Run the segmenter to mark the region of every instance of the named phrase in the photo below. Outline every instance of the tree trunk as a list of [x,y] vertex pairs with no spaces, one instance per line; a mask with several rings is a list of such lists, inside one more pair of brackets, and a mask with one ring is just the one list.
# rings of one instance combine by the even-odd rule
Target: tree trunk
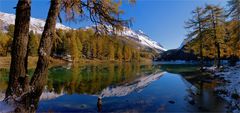
[[203,71],[203,47],[202,40],[201,38],[200,49],[200,70]]
[[55,35],[57,19],[58,15],[60,11],[60,0],[52,0],[47,19],[42,36],[40,43],[39,49],[38,51],[39,57],[38,61],[37,66],[32,79],[31,80],[30,85],[33,87],[38,88],[38,86],[42,86],[42,82],[39,78],[43,77],[46,78],[47,78],[48,68],[50,55],[52,48],[54,35]]
[[200,71],[203,71],[203,41],[202,37],[203,39],[202,35],[203,31],[202,33],[203,26],[202,28],[203,25],[202,20],[200,16],[200,12],[198,10],[197,15],[198,20],[197,18],[198,22],[198,27],[200,42],[200,49],[199,47],[200,51],[199,49],[200,61]]
[[220,45],[219,43],[216,44],[217,50],[217,68],[220,68],[221,64],[221,62],[220,61],[221,59],[220,56],[221,58],[220,54],[221,56]]
[[[30,84],[28,83],[30,86],[29,91],[26,91],[20,95],[17,96],[21,98],[19,99],[16,104],[17,107],[14,112],[20,112],[18,113],[24,112],[33,113],[31,112],[36,112],[38,105],[40,97],[47,82],[48,76],[48,68],[50,55],[53,43],[53,38],[55,34],[56,28],[57,18],[60,11],[60,1],[62,0],[51,0],[51,3],[43,33],[41,39],[39,48],[38,53],[39,51],[39,57],[36,69],[31,80]],[[27,56],[28,52],[27,47],[28,43],[24,41],[24,51],[25,49],[24,54],[26,56],[21,56],[22,65],[18,68],[21,68],[21,73],[22,72],[26,73],[26,68],[22,68],[27,66],[26,61],[27,63]],[[15,46],[19,46],[20,45],[14,43],[13,45]],[[10,85],[11,87],[13,82],[12,82],[8,84]],[[18,65],[16,63],[12,66]],[[16,56],[17,59],[20,56]],[[17,81],[16,83],[22,83]],[[16,77],[10,76],[14,78]],[[28,34],[27,37],[28,39]]]
[[11,59],[11,63],[10,70],[8,87],[6,92],[6,96],[5,100],[8,101],[8,99],[18,97],[25,91],[27,90],[27,84],[28,86],[27,79],[27,71],[26,73],[27,68],[26,66],[27,50],[29,30],[30,19],[31,1],[32,0],[19,0],[17,5],[16,14],[15,25],[13,41],[12,46]]
[[32,90],[27,97],[29,98],[24,100],[29,102],[25,104],[27,104],[34,105],[33,109],[36,110],[38,106],[39,99],[43,91],[45,85],[47,84],[48,72],[49,61],[53,43],[53,39],[55,34],[56,28],[57,18],[60,11],[60,0],[51,0],[51,3],[46,22],[43,33],[41,39],[39,48],[38,53],[39,53],[39,57],[36,69],[31,80],[30,85]]

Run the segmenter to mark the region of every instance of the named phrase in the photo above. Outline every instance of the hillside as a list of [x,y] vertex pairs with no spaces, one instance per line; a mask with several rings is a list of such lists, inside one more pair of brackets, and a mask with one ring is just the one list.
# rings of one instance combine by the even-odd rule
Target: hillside
[[[160,53],[164,51],[166,51],[167,50],[163,48],[163,46],[155,41],[151,40],[152,39],[141,31],[135,31],[129,28],[127,28],[125,27],[123,31],[118,32],[117,34],[123,37],[131,40],[139,44],[141,44],[139,45],[147,48],[145,49],[151,49],[158,53]],[[4,32],[7,32],[8,28],[8,26],[15,23],[15,15],[13,14],[11,14],[0,12],[0,30]],[[31,18],[30,26],[30,30],[31,30],[35,33],[41,34],[44,28],[45,22],[44,20],[35,18]],[[68,30],[73,29],[71,28],[59,23],[57,23],[56,28],[59,29]],[[85,27],[84,29],[89,29],[89,27]]]
[[180,48],[182,49],[174,49],[163,52],[158,59],[159,60],[169,61],[178,60],[184,60],[188,61],[193,60],[197,60],[197,56],[192,53],[188,53],[184,51],[184,48]]

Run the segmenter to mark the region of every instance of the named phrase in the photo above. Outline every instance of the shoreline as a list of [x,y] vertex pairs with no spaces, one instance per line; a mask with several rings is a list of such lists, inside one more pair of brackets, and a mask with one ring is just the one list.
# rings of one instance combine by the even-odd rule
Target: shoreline
[[[49,68],[53,67],[58,66],[66,65],[70,63],[74,65],[95,65],[109,63],[117,64],[120,63],[134,63],[147,64],[151,64],[154,62],[150,59],[141,59],[141,61],[126,61],[110,60],[103,60],[95,59],[91,60],[87,59],[81,59],[78,61],[74,62],[70,62],[60,59],[51,57],[50,60],[50,64]],[[8,56],[6,57],[0,57],[0,69],[3,68],[10,68],[11,58],[12,57]],[[29,56],[28,61],[28,68],[30,69],[35,68],[37,64],[38,59],[37,55],[36,57]]]
[[214,77],[215,78],[220,80],[221,82],[215,89],[216,94],[225,100],[229,103],[229,106],[225,106],[232,112],[235,113],[239,113],[240,111],[240,64],[237,65],[232,67],[228,66],[223,66],[223,68],[222,69],[218,69],[215,67],[210,67],[206,68],[207,71],[211,73]]
[[[3,68],[10,68],[11,61],[11,57],[9,56],[5,57],[0,57],[0,69]],[[34,68],[36,67],[38,59],[38,57],[34,57],[30,56],[28,58],[28,67],[29,69]],[[52,58],[50,58],[50,65],[49,67],[62,65],[67,63],[66,61],[58,59]]]

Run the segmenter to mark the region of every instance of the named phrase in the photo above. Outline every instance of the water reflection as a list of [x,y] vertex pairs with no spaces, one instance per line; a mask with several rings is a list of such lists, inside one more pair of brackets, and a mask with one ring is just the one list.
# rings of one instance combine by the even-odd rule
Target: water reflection
[[[124,63],[122,64],[112,64],[90,65],[85,65],[83,66],[79,65],[65,66],[56,67],[49,69],[49,76],[47,84],[41,96],[38,111],[41,112],[100,112],[100,111],[107,112],[163,112],[176,111],[180,112],[217,111],[223,111],[224,102],[217,98],[212,92],[214,87],[208,87],[210,84],[203,83],[201,86],[194,76],[198,72],[187,74],[185,73],[196,71],[197,66],[189,66],[183,65],[179,66],[169,65],[144,65],[128,63]],[[8,70],[3,68],[0,72],[0,91],[4,92],[7,86],[7,76]],[[178,74],[171,74],[176,73]]]
[[112,64],[102,65],[98,66],[100,65],[75,66],[70,70],[68,70],[62,67],[56,67],[52,69],[50,69],[49,74],[49,78],[47,88],[49,91],[53,91],[59,94],[64,90],[65,93],[70,94],[78,93],[79,94],[93,94],[100,93],[101,91],[109,86],[113,87],[122,84],[129,83],[135,80],[140,77],[147,76],[151,73],[153,73],[161,70],[156,68],[158,67],[154,67],[147,65],[143,65],[141,66],[128,63],[123,65]]
[[114,96],[116,97],[125,96],[133,92],[139,92],[147,86],[152,82],[157,80],[165,73],[163,72],[158,72],[156,73],[155,73],[145,76],[140,77],[136,79],[135,80],[128,83],[113,87],[114,86],[110,86],[102,90],[99,96],[100,98],[109,97],[114,97]]

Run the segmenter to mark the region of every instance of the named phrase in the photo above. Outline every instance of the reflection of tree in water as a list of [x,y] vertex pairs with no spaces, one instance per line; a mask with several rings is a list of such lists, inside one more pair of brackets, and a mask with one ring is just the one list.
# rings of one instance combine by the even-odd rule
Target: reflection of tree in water
[[182,78],[183,82],[186,84],[187,88],[187,94],[185,98],[185,99],[189,104],[190,105],[194,105],[196,108],[197,109],[204,112],[214,111],[215,112],[220,112],[215,110],[219,110],[223,109],[225,108],[218,109],[220,108],[215,108],[216,106],[220,106],[220,107],[224,105],[224,102],[220,99],[218,98],[214,92],[214,88],[217,86],[217,82],[216,80],[208,81],[211,80],[209,75],[205,73],[201,73],[199,72],[197,73],[193,73],[184,74],[182,75],[186,77],[189,74],[193,77],[189,78],[190,77],[185,78]]
[[[56,93],[60,95],[64,93],[71,94],[75,93],[82,94],[86,94],[99,95],[103,89],[107,88],[108,86],[112,87],[119,86],[124,84],[129,83],[137,79],[138,78],[143,77],[149,75],[149,73],[153,73],[157,70],[160,70],[156,67],[151,65],[142,65],[127,63],[123,63],[121,64],[115,64],[93,65],[88,65],[82,66],[74,65],[71,69],[67,69],[62,67],[57,67],[49,69],[47,83],[47,88],[44,92],[44,96],[46,94],[50,94],[51,97],[51,95]],[[8,74],[8,71],[6,70],[1,70],[0,73],[0,77],[1,83],[0,90],[6,91],[5,90],[7,86],[7,79],[6,79],[1,75],[6,75],[7,78]],[[31,97],[35,98],[34,96],[38,97],[38,95],[31,95]],[[37,103],[39,99],[33,100]]]
[[75,65],[74,65],[71,70],[70,74],[71,76],[70,77],[70,81],[66,84],[65,89],[69,94],[72,94],[76,91],[74,90],[78,88],[77,87],[79,84],[78,80],[80,79],[78,78],[82,76],[79,76],[79,72],[77,67],[79,66]]
[[[159,68],[151,65],[143,65],[128,63],[124,63],[122,64],[111,64],[93,65],[89,65],[83,66],[75,65],[70,69],[66,69],[62,67],[56,67],[49,69],[49,76],[47,86],[48,91],[53,91],[56,93],[60,94],[64,88],[64,92],[71,94],[74,93],[81,93],[96,94],[94,93],[99,92],[103,89],[110,85],[115,86],[113,85],[118,85],[130,82],[139,77],[142,76],[146,75],[148,73],[152,73]],[[0,90],[5,91],[5,90],[7,86],[8,74],[9,70],[7,69],[1,69],[0,72]]]
[[[81,93],[95,94],[101,91],[105,88],[110,85],[114,86],[132,81],[137,78],[146,74],[144,73],[150,73],[155,71],[153,67],[151,65],[149,66],[142,66],[134,64],[129,63],[126,63],[122,64],[113,64],[97,65],[77,66],[73,66],[71,70],[67,70],[60,67],[57,69],[50,71],[49,79],[48,84],[48,88],[49,90],[54,89],[55,93],[60,93],[63,88],[65,92],[69,94],[76,93],[83,94]],[[59,75],[59,71],[60,70],[64,73]]]

